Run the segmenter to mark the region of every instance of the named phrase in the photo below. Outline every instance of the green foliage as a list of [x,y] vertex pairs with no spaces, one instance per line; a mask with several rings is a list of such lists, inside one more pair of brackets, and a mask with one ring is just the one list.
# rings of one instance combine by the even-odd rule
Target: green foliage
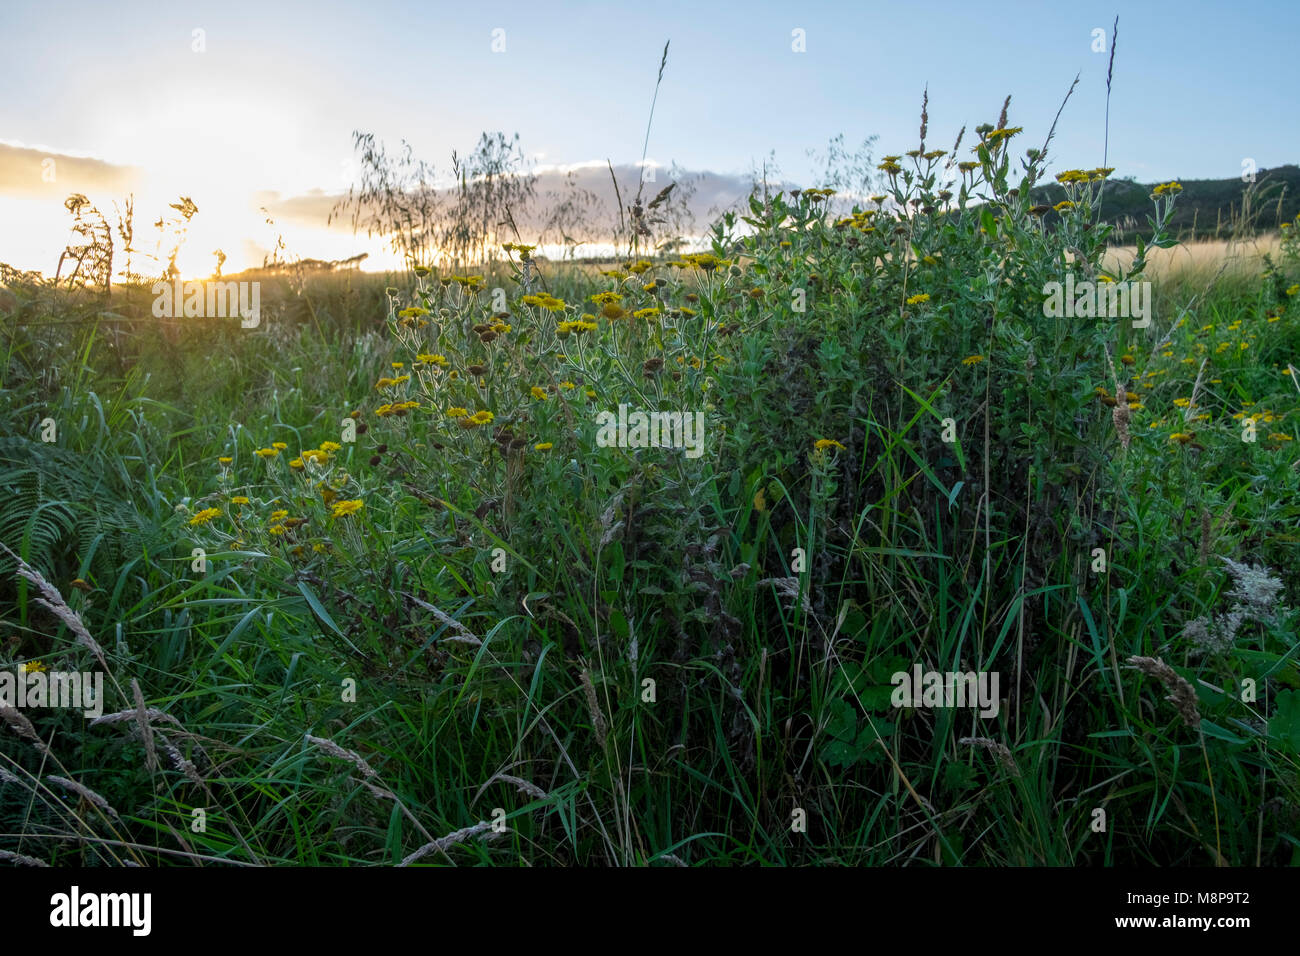
[[[1143,248],[1169,246],[1182,200],[1174,190],[1155,203],[1135,262],[1107,273],[1106,171],[1078,171],[1059,189],[1071,204],[1047,216],[1038,204],[1047,152],[1015,156],[1020,131],[985,125],[977,141],[882,161],[878,197],[832,212],[830,190],[754,194],[744,215],[724,215],[701,253],[560,270],[514,245],[507,272],[468,276],[419,267],[410,278],[277,288],[255,333],[211,321],[153,333],[130,290],[119,291],[118,320],[31,286],[6,318],[0,538],[57,586],[105,649],[111,710],[135,710],[134,678],[167,744],[154,764],[128,720],[85,728],[64,715],[34,714],[61,767],[117,807],[130,840],[153,851],[108,850],[76,834],[106,831],[38,789],[42,755],[4,730],[0,765],[19,777],[23,800],[0,788],[0,830],[68,833],[52,862],[220,860],[317,864],[398,863],[431,839],[506,812],[509,834],[447,851],[459,863],[703,863],[1188,864],[1290,861],[1298,840],[1294,618],[1228,589],[1219,557],[1265,564],[1295,587],[1294,361],[1300,341],[1299,269],[1286,244],[1265,278],[1232,279],[1186,297],[1158,284],[1153,324],[1045,314],[1050,282],[1143,279]],[[917,664],[930,671],[996,671],[1002,678],[998,715],[892,705],[892,676]],[[97,666],[92,652],[18,584],[2,620],[21,640],[3,646],[4,665],[39,657],[49,668]],[[599,442],[596,415],[619,408],[702,415],[703,453]],[[1192,688],[1201,723],[1193,728],[1169,700],[1176,690],[1125,665],[1129,657],[1160,657]],[[1226,643],[1209,639],[1237,606],[1249,606]],[[189,828],[193,805],[221,807],[201,833]],[[58,443],[40,443],[36,424],[48,415],[60,425]],[[790,832],[794,807],[808,811],[809,833]],[[1097,835],[1088,824],[1101,805],[1113,829]],[[1250,677],[1259,699],[1233,692]]]

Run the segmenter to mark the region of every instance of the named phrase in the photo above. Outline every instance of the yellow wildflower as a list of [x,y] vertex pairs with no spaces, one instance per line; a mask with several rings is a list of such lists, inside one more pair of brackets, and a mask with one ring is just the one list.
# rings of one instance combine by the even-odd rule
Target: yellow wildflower
[[353,500],[341,500],[334,504],[331,513],[331,518],[338,518],[355,514],[362,510],[364,506],[364,501],[357,499]]
[[206,525],[221,514],[220,510],[216,508],[206,508],[196,513],[187,523],[191,526],[197,526]]

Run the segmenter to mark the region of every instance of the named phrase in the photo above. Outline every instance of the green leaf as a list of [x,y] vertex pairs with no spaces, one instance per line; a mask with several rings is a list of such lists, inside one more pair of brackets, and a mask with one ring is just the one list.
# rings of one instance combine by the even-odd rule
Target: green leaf
[[948,496],[949,510],[951,511],[955,504],[956,497],[964,486],[965,482],[961,480],[956,482]]
[[1277,693],[1275,711],[1268,724],[1269,735],[1290,753],[1300,754],[1300,691],[1288,690]]
[[864,688],[859,694],[859,700],[865,709],[873,711],[881,711],[888,710],[892,705],[892,697],[895,687],[891,684],[873,684]]
[[829,702],[830,717],[827,724],[827,732],[831,739],[822,747],[822,756],[828,765],[834,767],[846,767],[857,763],[863,757],[860,736],[856,741],[857,719],[853,706],[847,701],[840,699],[834,699]]
[[853,743],[835,740],[825,745],[822,750],[823,758],[829,767],[848,767],[858,762],[862,756]]
[[1246,745],[1247,741],[1235,735],[1223,728],[1207,720],[1202,719],[1201,724],[1201,728],[1206,737],[1222,740],[1235,745]]
[[977,772],[970,766],[961,762],[951,762],[946,765],[943,778],[945,787],[959,792],[972,789],[977,785]]
[[625,616],[619,609],[611,609],[609,620],[610,629],[616,639],[622,641],[626,641],[630,635],[630,628]]
[[989,209],[986,208],[981,211],[981,226],[984,232],[991,238],[996,238],[997,234],[997,223],[995,217]]
[[887,743],[890,737],[894,734],[896,727],[895,722],[879,719],[874,719],[874,732],[871,725],[864,727],[857,740],[857,745],[865,761],[870,764],[883,763],[888,759],[885,750],[878,741],[877,734],[879,734],[879,740]]
[[616,541],[609,545],[607,551],[609,558],[609,570],[610,578],[616,583],[621,585],[624,579],[625,563],[625,558],[621,543]]
[[846,635],[866,640],[867,617],[860,608],[852,607],[845,615],[841,628],[841,632]]
[[827,724],[827,733],[834,739],[853,741],[857,728],[857,719],[852,706],[848,701],[841,699],[836,699],[829,702],[830,718]]
[[338,636],[354,651],[360,654],[360,650],[353,644],[341,630],[315,594],[305,582],[300,580],[297,586],[303,595],[312,611],[319,621],[324,624]]
[[910,667],[909,659],[901,655],[896,654],[889,657],[873,661],[869,667],[869,671],[875,683],[888,685],[893,674],[908,671]]

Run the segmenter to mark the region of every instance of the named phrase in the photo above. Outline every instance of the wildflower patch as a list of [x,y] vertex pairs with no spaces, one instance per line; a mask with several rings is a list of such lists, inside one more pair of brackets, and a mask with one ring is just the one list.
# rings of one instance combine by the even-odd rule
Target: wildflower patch
[[639,411],[629,412],[626,403],[620,403],[617,413],[603,410],[596,415],[597,432],[596,441],[598,446],[631,448],[664,447],[685,449],[686,458],[698,458],[703,454],[704,426],[703,412]]
[[1043,315],[1050,318],[1134,318],[1133,328],[1147,328],[1151,317],[1151,283],[1147,281],[1084,281],[1076,284],[1073,273],[1067,273],[1064,283],[1056,281],[1045,282],[1042,292],[1044,296]]

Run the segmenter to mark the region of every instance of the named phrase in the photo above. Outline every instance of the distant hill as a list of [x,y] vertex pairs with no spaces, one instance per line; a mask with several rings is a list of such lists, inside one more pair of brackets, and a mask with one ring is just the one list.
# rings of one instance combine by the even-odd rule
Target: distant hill
[[[1245,215],[1248,233],[1275,230],[1283,222],[1292,221],[1300,211],[1300,166],[1291,164],[1271,169],[1258,169],[1255,184],[1241,182],[1241,177],[1213,180],[1178,180],[1183,187],[1170,225],[1180,239],[1206,239],[1227,237],[1232,234],[1234,223]],[[1150,194],[1156,183],[1143,184],[1127,179],[1112,179],[1106,183],[1101,210],[1102,220],[1115,226],[1111,241],[1123,244],[1148,231],[1147,218],[1154,214]],[[1034,190],[1035,201],[1053,205],[1065,198],[1064,189],[1055,183]],[[1054,215],[1049,213],[1049,225]]]

